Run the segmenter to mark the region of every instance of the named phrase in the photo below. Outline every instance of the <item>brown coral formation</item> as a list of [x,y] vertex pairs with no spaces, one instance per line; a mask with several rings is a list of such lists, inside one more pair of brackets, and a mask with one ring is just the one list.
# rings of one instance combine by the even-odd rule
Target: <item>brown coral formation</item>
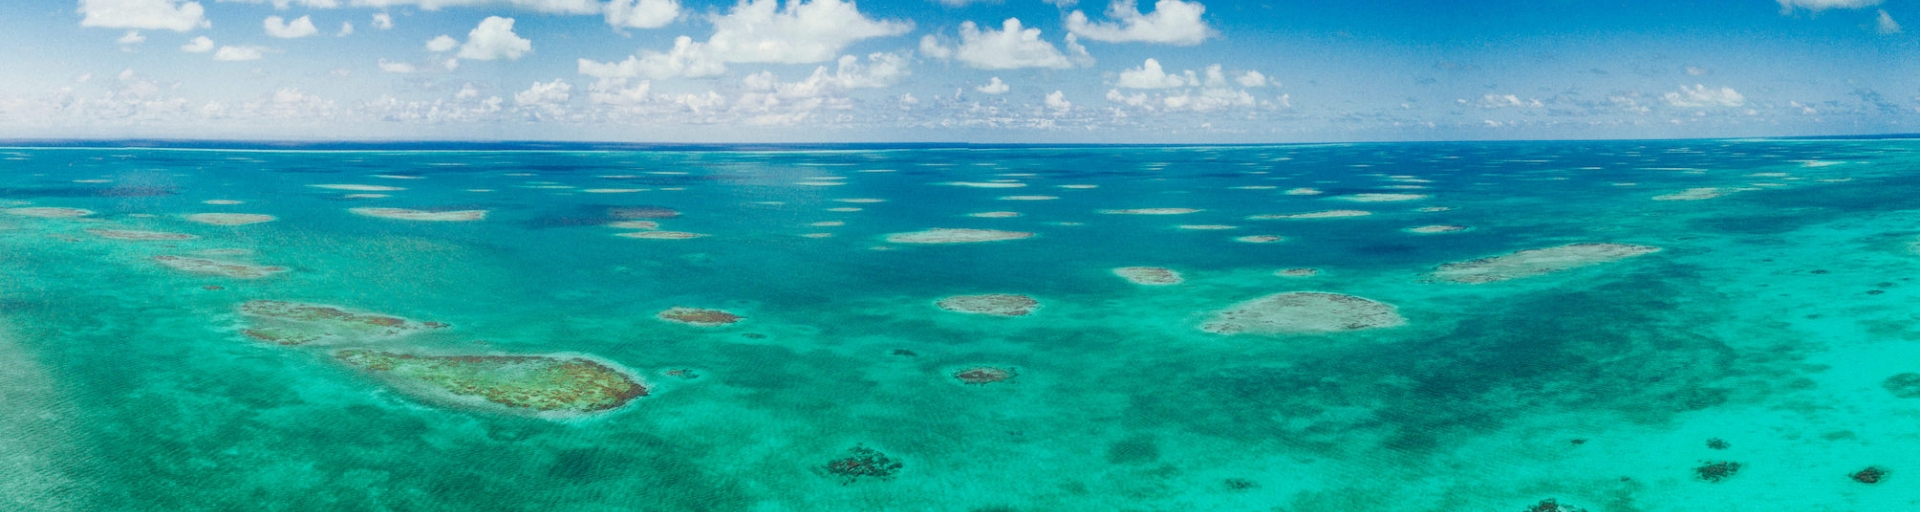
[[650,393],[650,388],[625,372],[586,358],[549,355],[434,356],[364,350],[342,350],[334,354],[335,359],[401,384],[403,389],[435,398],[453,397],[456,401],[477,400],[523,412],[584,414],[615,409]]
[[1158,267],[1124,267],[1112,269],[1113,273],[1135,284],[1155,286],[1176,285],[1184,282],[1184,278],[1176,271],[1170,269]]
[[720,310],[680,307],[676,306],[656,314],[657,318],[667,321],[697,326],[708,327],[732,324],[744,320],[741,316],[728,312]]
[[1439,265],[1430,275],[1435,280],[1457,283],[1474,284],[1495,282],[1537,276],[1560,271],[1618,261],[1661,251],[1659,247],[1610,243],[1585,243],[1519,251],[1504,255]]
[[213,275],[244,279],[256,279],[287,271],[286,267],[252,265],[199,258],[164,255],[152,257],[154,261],[173,269],[189,273]]
[[1357,296],[1319,292],[1292,292],[1272,295],[1237,304],[1215,314],[1212,320],[1200,326],[1202,330],[1218,334],[1255,334],[1268,335],[1330,333],[1401,326],[1406,323],[1394,306]]
[[983,295],[965,295],[948,297],[937,302],[936,306],[945,310],[964,313],[998,316],[1024,316],[1029,314],[1039,306],[1039,302],[1029,296],[1013,294],[987,294]]
[[301,345],[325,342],[358,341],[397,338],[429,330],[445,328],[447,324],[436,322],[421,322],[390,315],[360,311],[330,305],[268,300],[255,300],[240,304],[239,312],[250,318],[252,325],[242,333],[257,340],[284,345]]
[[972,385],[983,385],[1007,381],[1016,376],[1015,370],[990,366],[976,366],[962,369],[954,372],[952,376],[963,384]]

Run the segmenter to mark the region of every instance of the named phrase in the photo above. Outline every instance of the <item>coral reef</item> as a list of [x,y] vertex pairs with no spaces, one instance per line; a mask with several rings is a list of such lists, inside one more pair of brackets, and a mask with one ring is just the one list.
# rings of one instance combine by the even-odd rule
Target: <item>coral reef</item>
[[1039,306],[1038,301],[1029,296],[1013,294],[985,294],[983,295],[973,295],[951,296],[936,302],[936,306],[945,310],[964,313],[1000,316],[1026,316]]
[[214,275],[244,279],[256,279],[287,271],[286,267],[252,265],[199,258],[162,255],[152,257],[153,260],[173,269],[191,273]]
[[1698,478],[1710,482],[1718,482],[1726,478],[1733,476],[1742,466],[1736,462],[1724,462],[1706,462],[1694,469]]
[[1184,279],[1178,272],[1170,269],[1158,267],[1123,267],[1112,269],[1113,273],[1135,284],[1154,286],[1175,285],[1183,283]]
[[869,478],[881,480],[890,480],[902,469],[903,464],[876,450],[859,445],[848,450],[847,456],[828,462],[824,468],[825,472],[840,479],[843,485],[849,485],[863,478]]
[[1197,213],[1204,210],[1189,208],[1140,208],[1136,209],[1117,209],[1099,210],[1098,213],[1104,214],[1127,215],[1173,215]]
[[609,217],[620,219],[663,219],[680,217],[681,213],[670,208],[651,206],[638,206],[636,207],[621,207],[609,208],[606,212]]
[[1882,387],[1895,396],[1901,398],[1920,398],[1920,373],[1901,373],[1889,377],[1882,382]]
[[1876,484],[1882,481],[1887,475],[1887,471],[1877,467],[1868,467],[1849,475],[1851,479],[1857,482],[1865,484]]
[[718,310],[683,307],[676,306],[660,312],[655,316],[662,320],[697,326],[708,327],[732,324],[741,321],[743,317],[726,311]]
[[338,351],[333,356],[348,365],[375,373],[381,377],[432,390],[431,394],[446,393],[457,397],[476,398],[516,410],[544,412],[589,413],[615,409],[649,393],[649,388],[623,372],[601,363],[583,358],[545,355],[431,356],[355,349]]
[[1317,268],[1290,268],[1274,272],[1275,276],[1288,277],[1310,277],[1318,275],[1320,272]]
[[50,218],[67,218],[91,215],[95,212],[89,210],[74,208],[46,207],[23,207],[19,208],[9,208],[0,211],[10,215],[27,217]]
[[1419,234],[1432,234],[1458,232],[1470,229],[1466,226],[1452,225],[1425,225],[1406,229],[1407,232]]
[[620,233],[615,235],[620,237],[640,239],[667,240],[684,240],[704,237],[709,235],[697,233],[674,231],[641,231],[639,232]]
[[475,221],[482,220],[487,216],[488,210],[428,211],[397,208],[362,207],[348,209],[352,214],[396,220],[419,221]]
[[198,238],[197,236],[189,234],[152,231],[108,229],[93,228],[85,230],[90,234],[103,238],[118,240],[141,241],[167,241],[188,240]]
[[1334,197],[1330,199],[1345,201],[1356,202],[1394,202],[1427,199],[1430,195],[1420,194],[1390,193],[1364,193],[1351,195]]
[[1436,280],[1456,283],[1479,284],[1537,276],[1555,272],[1627,259],[1660,251],[1659,247],[1611,243],[1581,243],[1538,249],[1523,250],[1508,254],[1440,265],[1429,276]]
[[226,226],[235,226],[271,222],[277,220],[275,216],[260,214],[228,213],[202,213],[188,215],[184,218],[191,222],[213,225]]
[[1234,238],[1236,242],[1250,243],[1276,243],[1284,240],[1282,236],[1268,235],[1251,235]]
[[1212,320],[1202,325],[1201,330],[1218,334],[1295,334],[1340,332],[1405,325],[1405,319],[1398,314],[1395,306],[1356,296],[1318,292],[1292,292],[1272,295],[1237,304],[1215,314]]
[[255,300],[240,304],[239,312],[253,320],[252,325],[242,333],[257,340],[284,345],[300,345],[324,342],[359,341],[402,337],[429,330],[447,328],[447,324],[436,322],[421,322],[384,314],[354,311],[336,306],[269,300]]
[[1707,448],[1715,450],[1724,450],[1730,448],[1730,443],[1722,439],[1716,438],[1711,438],[1706,441]]
[[1032,237],[1035,233],[995,230],[935,228],[923,231],[891,234],[886,236],[887,242],[906,244],[942,244],[991,242],[1023,239]]
[[1278,214],[1254,215],[1246,218],[1250,220],[1281,220],[1314,219],[1341,218],[1371,216],[1372,212],[1357,210],[1327,210],[1294,214]]
[[1585,509],[1562,504],[1558,503],[1556,499],[1549,498],[1541,501],[1527,508],[1524,512],[1585,512]]
[[1010,380],[1017,375],[1017,370],[1010,368],[1002,368],[990,366],[975,366],[962,369],[953,373],[953,377],[964,384],[973,385],[982,385]]
[[1734,192],[1734,190],[1728,189],[1706,187],[1708,188],[1692,188],[1680,192],[1657,196],[1652,199],[1659,201],[1688,201],[1709,199],[1719,197]]

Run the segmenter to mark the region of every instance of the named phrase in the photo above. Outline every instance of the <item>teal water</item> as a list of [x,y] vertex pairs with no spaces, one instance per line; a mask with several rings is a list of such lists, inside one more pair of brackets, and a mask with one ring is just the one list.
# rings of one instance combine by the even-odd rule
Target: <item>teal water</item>
[[[1920,510],[1920,391],[1889,385],[1920,369],[1920,192],[1920,142],[1800,140],[1329,145],[1245,147],[775,151],[261,151],[25,148],[0,151],[0,208],[69,207],[96,212],[76,219],[0,215],[0,510],[1067,511],[1523,511],[1547,499],[1593,511]],[[327,347],[286,347],[249,340],[237,304],[259,299],[321,303],[447,323],[453,327],[370,347],[435,354],[586,354],[628,369],[656,391],[612,412],[568,418],[513,414],[431,400],[334,361]],[[1222,336],[1198,329],[1217,309],[1290,290],[1346,293],[1396,305],[1406,326],[1324,334]],[[1440,264],[1585,241],[1662,247],[1651,255],[1498,283],[1456,285],[1422,277]],[[933,306],[943,296],[1026,293],[1042,305],[1024,318],[965,315]],[[260,280],[183,273],[152,261],[154,255],[196,255],[290,269]],[[1031,231],[1030,239],[954,245],[890,244],[885,235],[935,227]],[[619,208],[676,209],[660,228],[710,235],[686,241],[614,237]],[[893,478],[839,479],[825,468],[860,445],[902,463]],[[355,207],[488,211],[484,221],[428,223],[353,215]],[[726,309],[747,320],[711,329],[662,322],[653,314],[674,306]],[[1170,267],[1186,277],[1178,286],[1136,286],[1109,272],[1124,266]],[[89,227],[197,234],[186,241],[124,241],[91,236]],[[974,364],[1017,369],[1012,381],[964,386],[951,373]],[[275,215],[264,224],[216,227],[184,219],[195,212]],[[1251,221],[1248,216],[1337,209],[1371,210],[1368,217]],[[362,184],[405,188],[367,199],[312,184]],[[1354,203],[1337,197],[1361,193],[1427,194],[1409,202]],[[1195,208],[1199,213],[1160,216],[1099,214],[1123,208]],[[1709,482],[1695,468],[1737,461],[1736,474]],[[1701,200],[1653,200],[1694,187],[1725,192]],[[1870,465],[1889,471],[1878,485],[1848,478]],[[1405,227],[1467,225],[1464,232],[1413,235]],[[1020,182],[1020,189],[943,186],[942,182]],[[1248,234],[1285,237],[1270,245],[1234,241]],[[1302,266],[1322,271],[1304,279],[1273,274]],[[1019,211],[1019,218],[968,217],[986,211]]]

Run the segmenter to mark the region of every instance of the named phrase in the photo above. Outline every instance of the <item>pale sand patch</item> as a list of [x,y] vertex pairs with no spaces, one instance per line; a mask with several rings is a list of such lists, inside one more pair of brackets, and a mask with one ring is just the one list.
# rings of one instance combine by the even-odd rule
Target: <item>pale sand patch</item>
[[891,169],[870,169],[866,170],[860,170],[855,172],[866,173],[890,173],[897,172],[897,170]]
[[1216,313],[1212,320],[1202,325],[1201,329],[1211,333],[1232,335],[1239,334],[1272,335],[1329,333],[1402,326],[1407,322],[1392,305],[1356,296],[1319,292],[1292,292],[1271,295],[1240,303]]
[[212,205],[237,205],[245,203],[243,201],[235,200],[213,199],[215,200],[207,200],[202,202],[203,204]]
[[1239,186],[1229,187],[1230,189],[1237,190],[1266,190],[1277,189],[1277,186],[1261,185],[1249,185],[1247,186]]
[[1820,179],[1816,181],[1826,183],[1837,183],[1848,182],[1853,181],[1853,178],[1830,178],[1828,179]]
[[660,175],[688,175],[688,172],[680,171],[650,171],[645,174]]
[[1039,307],[1039,302],[1029,296],[1013,294],[985,294],[983,295],[965,295],[948,297],[937,301],[935,305],[944,310],[963,313],[997,316],[1026,316]]
[[863,211],[863,208],[853,207],[837,207],[833,208],[828,208],[824,211],[845,213],[848,212],[856,212]]
[[1319,195],[1325,193],[1315,188],[1295,188],[1284,191],[1284,194],[1289,195]]
[[807,182],[797,182],[796,185],[809,186],[839,186],[846,184],[841,182],[821,181],[809,181]]
[[1035,173],[999,173],[994,176],[1007,177],[1034,177],[1039,175]]
[[845,225],[845,221],[823,221],[819,222],[815,222],[808,225],[816,227],[836,227]]
[[889,234],[885,239],[891,243],[914,244],[935,244],[976,243],[1015,240],[1033,237],[1035,233],[996,230],[935,228],[923,231]]
[[370,199],[387,198],[392,196],[387,194],[347,194],[342,197],[353,199]]
[[703,327],[711,327],[732,324],[745,319],[736,314],[721,310],[680,307],[676,306],[656,314],[656,318],[666,321]]
[[620,229],[651,230],[655,230],[659,228],[659,224],[653,221],[633,220],[627,221],[618,221],[607,224],[607,226]]
[[446,222],[469,221],[483,220],[487,216],[488,210],[464,210],[439,212],[396,208],[384,208],[364,207],[348,209],[352,213],[358,215],[397,220]]
[[1365,193],[1335,197],[1330,199],[1345,201],[1371,203],[1378,202],[1393,202],[1419,200],[1431,197],[1430,195],[1422,194],[1388,193]]
[[1236,237],[1234,241],[1245,243],[1276,243],[1284,240],[1282,236],[1268,235],[1251,235],[1247,236]]
[[308,187],[336,190],[359,191],[371,192],[390,191],[401,191],[407,189],[399,187],[371,185],[353,184],[315,184]]
[[870,198],[843,198],[833,200],[837,202],[860,204],[865,204],[882,203],[887,201],[886,199]]
[[967,214],[968,217],[985,218],[1011,218],[1023,216],[1021,213],[1008,211],[993,211],[991,212],[983,212]]
[[605,188],[596,188],[592,189],[585,189],[581,191],[585,193],[606,194],[634,193],[647,191],[649,189],[627,189]]
[[1611,184],[1612,186],[1621,187],[1629,187],[1639,185],[1635,182],[1616,182]]
[[1189,214],[1204,211],[1200,209],[1186,208],[1141,208],[1139,209],[1120,209],[1098,210],[1097,213],[1105,214],[1126,215],[1170,215]]
[[566,185],[522,185],[521,188],[534,189],[573,189],[577,187]]
[[1018,196],[1005,196],[998,198],[999,200],[1020,201],[1036,201],[1053,200],[1060,199],[1056,196],[1032,195],[1022,195]]
[[1759,173],[1752,173],[1745,176],[1749,177],[1787,177],[1791,174],[1783,172],[1761,172]]
[[1380,188],[1399,190],[1413,190],[1426,189],[1430,187],[1420,185],[1387,185]]
[[1425,213],[1449,211],[1453,209],[1452,207],[1438,206],[1431,206],[1414,209],[1415,212],[1421,212]]
[[93,184],[98,184],[111,183],[113,180],[105,179],[78,179],[73,181],[74,183]]
[[1282,277],[1298,278],[1311,277],[1318,275],[1320,272],[1317,268],[1292,268],[1276,271],[1274,275]]
[[806,233],[799,236],[810,238],[829,238],[833,236],[833,233]]
[[96,213],[90,210],[75,208],[51,207],[24,207],[0,210],[10,215],[41,218],[69,218],[87,216]]
[[1429,276],[1436,280],[1458,283],[1478,284],[1537,276],[1560,271],[1623,260],[1660,251],[1659,247],[1611,243],[1585,243],[1519,251],[1509,254],[1440,265]]
[[664,187],[658,190],[667,191],[683,191],[687,189],[683,187]]
[[1252,220],[1306,219],[1343,218],[1369,216],[1372,212],[1357,210],[1329,210],[1294,214],[1255,215],[1246,218]]
[[1091,189],[1098,188],[1098,185],[1088,184],[1066,184],[1062,185],[1059,185],[1058,188],[1071,189]]
[[184,219],[192,222],[212,225],[229,226],[248,225],[276,221],[277,217],[261,214],[229,213],[202,213],[187,215]]
[[198,258],[162,255],[153,257],[153,260],[173,269],[191,273],[214,275],[244,279],[256,279],[287,271],[285,267],[252,265]]
[[537,175],[532,173],[508,173],[503,176],[516,177],[532,177]]
[[134,218],[155,218],[158,216],[154,214],[140,213],[132,213],[127,215],[127,217]]
[[426,178],[423,176],[405,175],[383,174],[375,174],[370,177],[388,179],[419,180]]
[[1848,162],[1842,161],[1831,161],[1809,160],[1799,160],[1795,162],[1801,163],[1805,167],[1813,168],[1818,167],[1823,167],[1844,164]]
[[945,182],[938,184],[942,185],[975,188],[1020,188],[1028,185],[1022,183],[984,182]]
[[1652,197],[1655,201],[1688,201],[1709,199],[1719,197],[1734,192],[1729,189],[1709,187],[1693,188],[1680,192]]
[[1468,230],[1468,226],[1450,225],[1427,225],[1415,227],[1405,229],[1406,232],[1420,234],[1433,234],[1459,232]]
[[466,189],[465,192],[482,193],[487,193],[494,192],[494,189]]
[[709,235],[688,232],[668,231],[643,231],[641,232],[622,233],[614,235],[622,237],[640,239],[671,240],[683,240],[704,237]]
[[1155,286],[1174,285],[1183,283],[1184,279],[1179,272],[1170,269],[1158,267],[1123,267],[1112,269],[1113,273],[1135,284]]
[[164,241],[189,240],[199,238],[192,234],[152,231],[91,228],[84,231],[99,237],[117,240],[142,241]]
[[1176,228],[1183,230],[1227,230],[1238,229],[1238,226],[1226,225],[1180,225]]

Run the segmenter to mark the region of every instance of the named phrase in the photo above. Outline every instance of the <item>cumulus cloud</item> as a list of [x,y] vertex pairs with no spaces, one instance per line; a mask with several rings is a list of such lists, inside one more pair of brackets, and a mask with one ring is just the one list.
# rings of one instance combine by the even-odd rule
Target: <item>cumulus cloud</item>
[[913,29],[910,22],[871,19],[858,11],[854,3],[837,0],[789,0],[782,9],[779,0],[743,0],[726,14],[712,19],[715,31],[704,45],[716,60],[733,63],[815,63],[833,60],[850,44],[866,39],[901,35]]
[[374,13],[371,18],[371,23],[373,27],[382,30],[393,29],[393,23],[391,15],[387,13]]
[[219,61],[248,61],[261,59],[266,48],[255,46],[222,46],[214,54],[213,59]]
[[1489,109],[1504,108],[1532,108],[1543,107],[1544,103],[1537,99],[1528,99],[1524,100],[1513,94],[1486,94],[1475,104],[1480,107]]
[[1116,85],[1122,88],[1141,89],[1153,89],[1174,88],[1199,84],[1192,71],[1187,71],[1184,78],[1178,75],[1170,75],[1164,72],[1162,65],[1156,59],[1148,58],[1141,67],[1125,70],[1120,73]]
[[1902,27],[1890,16],[1888,12],[1883,9],[1878,11],[1878,15],[1876,21],[1876,31],[1881,34],[1886,35],[1897,34],[1902,32]]
[[629,56],[625,61],[616,63],[602,63],[586,59],[578,59],[578,69],[581,74],[601,78],[626,78],[645,77],[655,79],[665,79],[677,77],[702,77],[719,75],[726,71],[725,63],[711,57],[704,44],[695,42],[689,36],[676,37],[673,49],[666,53],[646,51],[639,56]]
[[1268,85],[1269,81],[1267,77],[1258,71],[1248,71],[1235,79],[1239,85],[1250,88],[1257,87],[1262,87]]
[[183,52],[194,53],[203,53],[211,51],[215,48],[215,43],[209,38],[205,36],[198,36],[188,42],[180,47]]
[[922,37],[919,44],[919,50],[921,54],[930,58],[945,60],[951,58],[953,54],[953,50],[943,45],[936,36],[930,34]]
[[1040,39],[1041,30],[1032,28],[1025,28],[1017,18],[1009,18],[1003,22],[1002,30],[981,29],[971,21],[963,22],[959,30],[961,41],[957,48],[949,50],[936,40],[922,38],[922,52],[935,57],[948,55],[972,67],[980,69],[1052,68],[1057,69],[1071,68],[1074,64],[1051,43]]
[[1114,0],[1106,11],[1111,22],[1091,22],[1083,12],[1076,10],[1069,14],[1066,21],[1067,29],[1071,34],[1091,40],[1111,43],[1128,42],[1162,43],[1187,46],[1197,45],[1216,33],[1202,18],[1206,7],[1198,2],[1187,2],[1180,0],[1158,0],[1151,14],[1143,14],[1137,8],[1136,0]]
[[343,22],[340,30],[335,33],[336,37],[345,37],[354,33],[354,26],[349,22]]
[[123,45],[136,45],[145,42],[147,39],[136,30],[130,30],[121,37],[116,40],[116,43]]
[[1743,105],[1745,100],[1744,96],[1730,87],[1722,87],[1718,89],[1710,89],[1699,83],[1690,88],[1683,85],[1679,91],[1666,93],[1663,97],[1666,102],[1672,106],[1686,108],[1723,107],[1737,107]]
[[534,82],[527,90],[513,94],[514,103],[525,106],[547,106],[556,105],[566,102],[571,96],[572,86],[563,80],[557,78],[551,82]]
[[648,29],[666,26],[679,17],[681,6],[678,0],[609,0],[604,9],[604,16],[607,24],[617,27],[624,27]]
[[441,35],[429,41],[426,47],[432,52],[443,52],[451,50],[458,44],[459,50],[455,57],[462,59],[490,61],[500,59],[515,60],[532,51],[532,42],[513,33],[514,19],[495,16],[490,16],[480,22],[476,28],[469,32],[467,40],[462,44],[447,35]]
[[303,16],[287,23],[281,16],[268,16],[263,22],[263,28],[269,36],[286,39],[292,39],[315,35],[318,31],[309,16]]
[[1044,97],[1044,103],[1046,107],[1057,112],[1065,112],[1071,110],[1072,106],[1071,102],[1066,100],[1062,91],[1057,90]]
[[378,60],[378,66],[383,72],[403,74],[416,72],[417,68],[412,64],[403,62],[391,62],[385,59]]
[[84,15],[81,25],[85,27],[128,29],[170,30],[182,32],[209,27],[211,23],[204,18],[204,8],[197,2],[174,0],[80,0],[78,12]]
[[1010,91],[1010,86],[996,76],[991,78],[989,83],[983,85],[975,88],[976,91],[986,94],[994,95],[1003,94]]
[[1780,5],[1782,14],[1789,14],[1798,9],[1804,9],[1815,12],[1827,9],[1857,9],[1881,4],[1881,0],[1777,0]]

